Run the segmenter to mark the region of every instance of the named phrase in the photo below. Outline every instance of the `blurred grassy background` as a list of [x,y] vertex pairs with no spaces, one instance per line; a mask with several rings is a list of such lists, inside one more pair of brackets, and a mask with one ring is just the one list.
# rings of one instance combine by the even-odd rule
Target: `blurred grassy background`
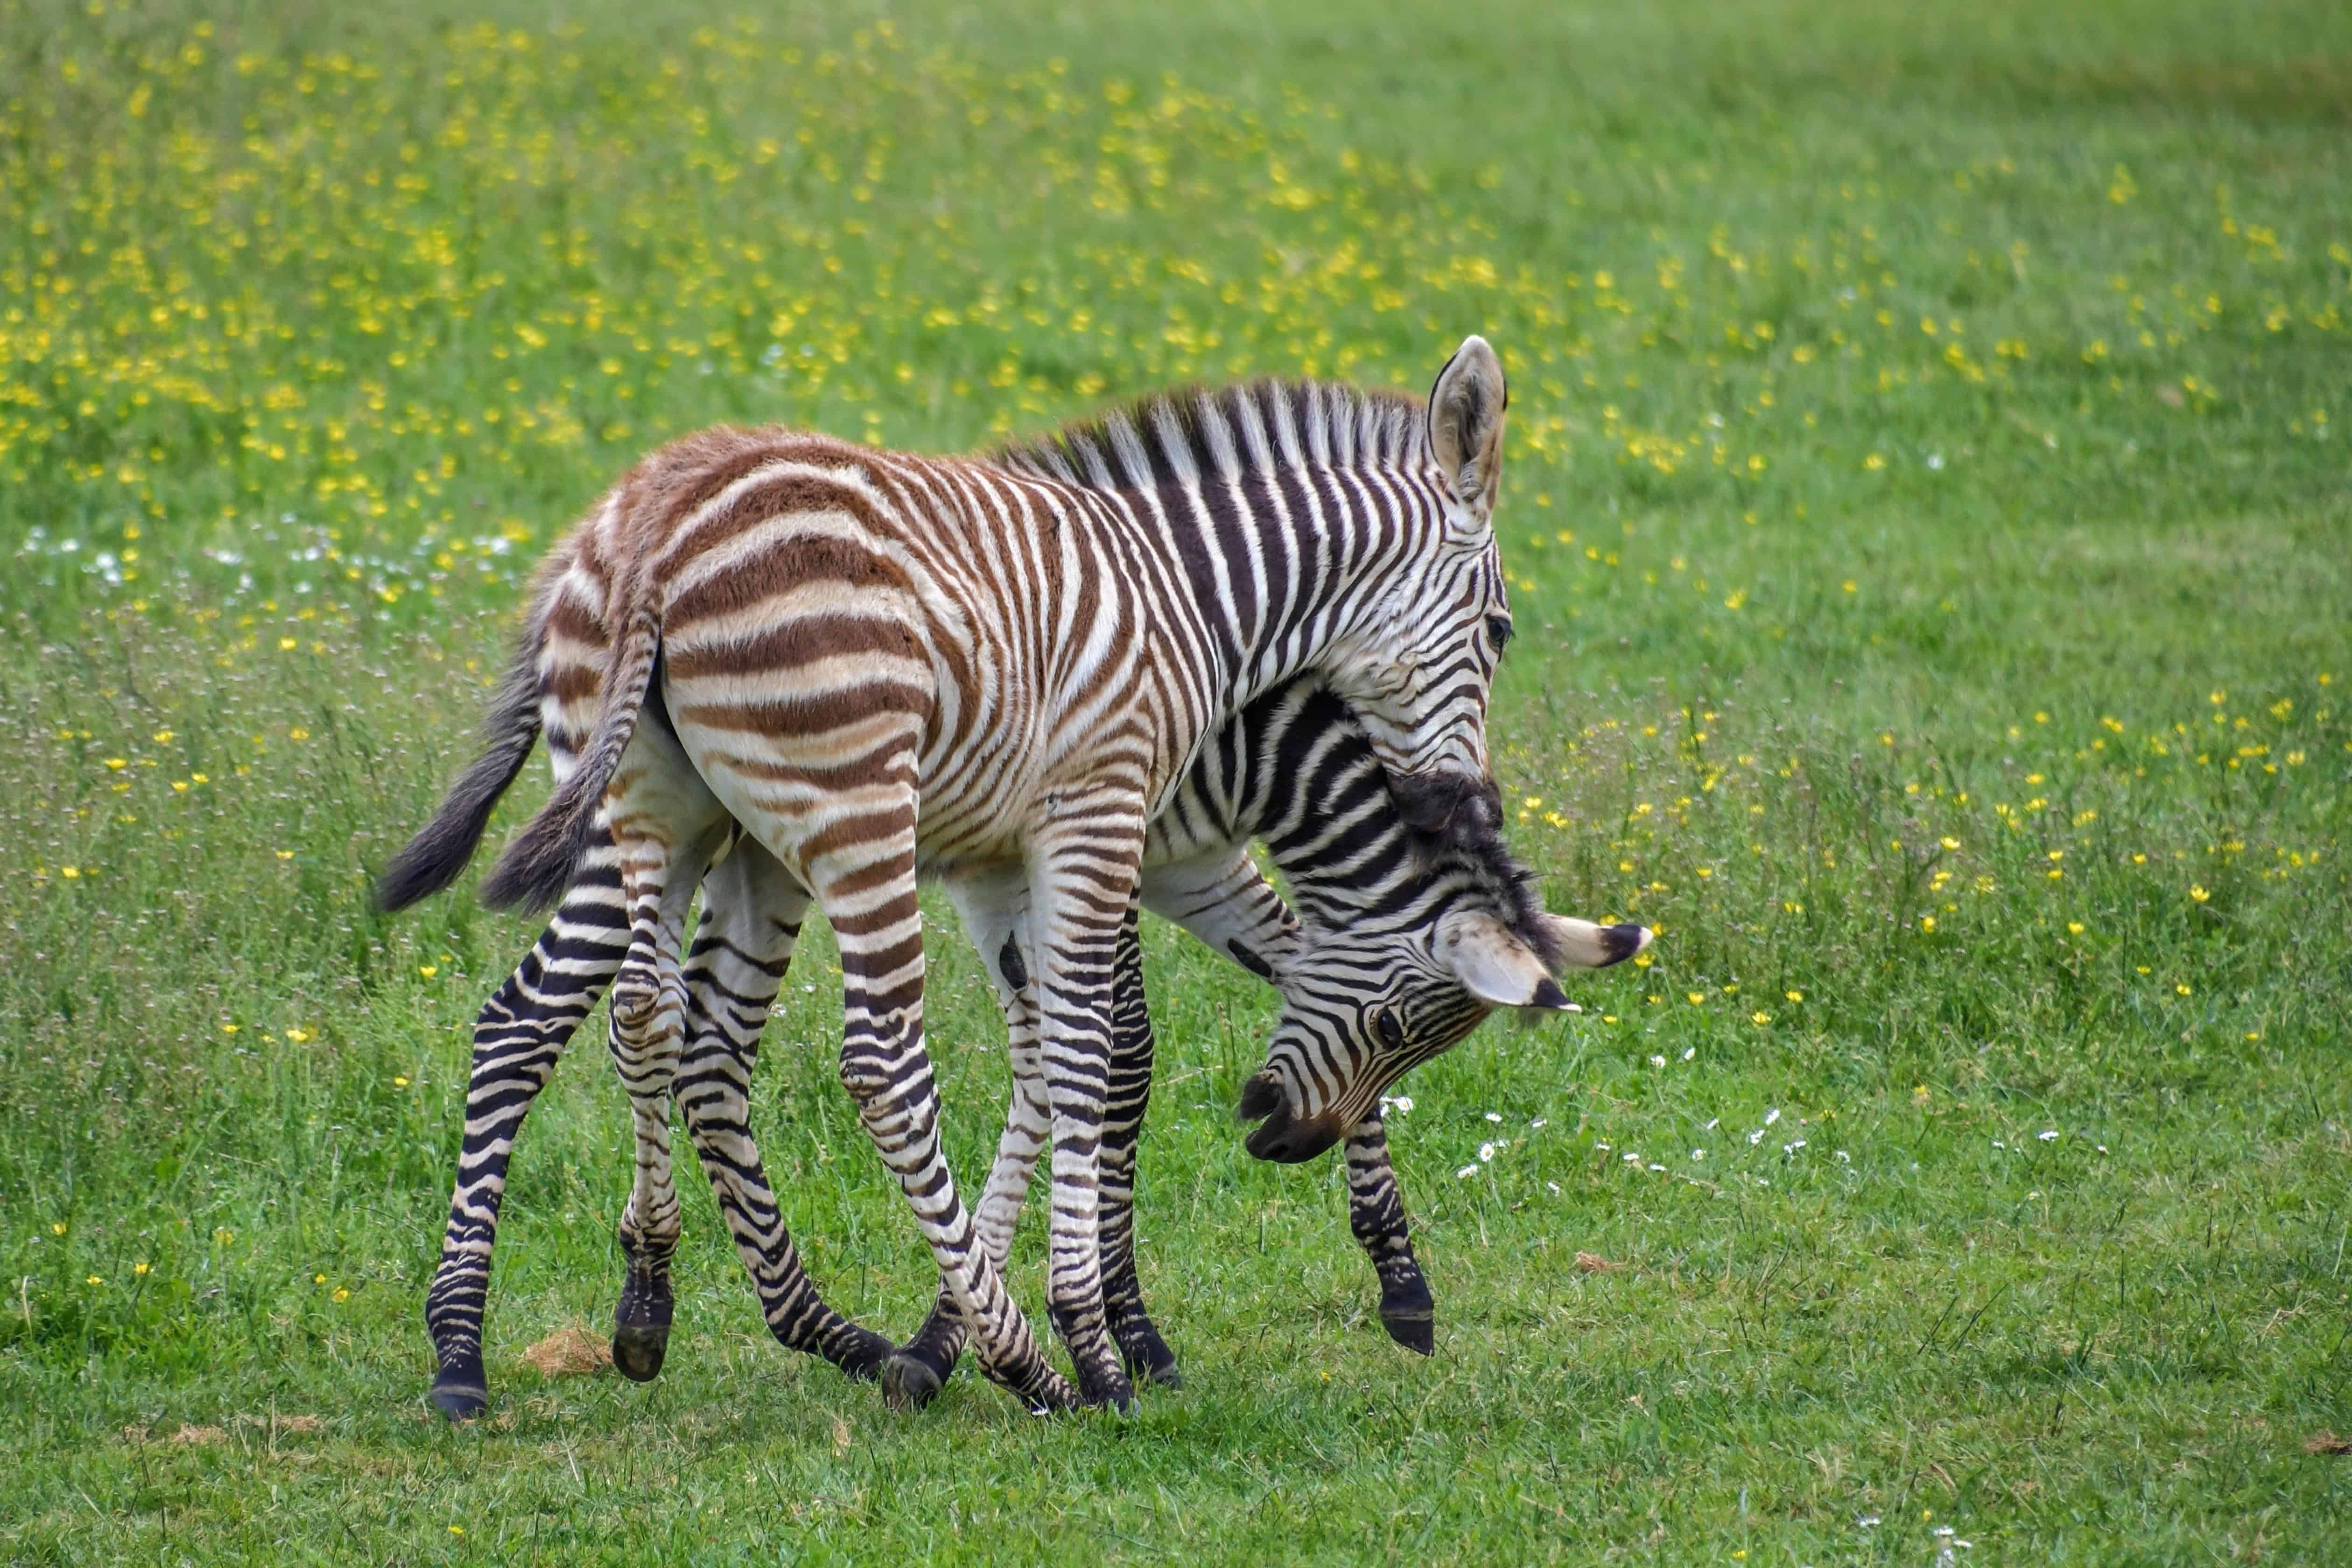
[[[121,7],[0,2],[0,1375],[18,1447],[0,1538],[25,1560],[264,1556],[1195,1555],[1909,1559],[1941,1550],[2114,1561],[2341,1552],[2344,1461],[2304,1451],[2344,1408],[2347,774],[2344,343],[2352,274],[2352,24],[2321,5],[1666,6],[807,8],[745,18],[611,5]],[[609,1312],[627,1126],[588,1030],[518,1157],[490,1320],[498,1414],[464,1434],[423,1418],[422,1293],[437,1249],[473,1011],[533,934],[457,894],[397,921],[366,912],[364,884],[457,768],[530,562],[609,478],[657,439],[714,420],[793,420],[892,444],[951,450],[1171,381],[1299,371],[1421,387],[1467,329],[1503,348],[1514,389],[1503,532],[1521,629],[1496,699],[1502,771],[1555,908],[1657,925],[1656,963],[1583,985],[1584,1017],[1531,1031],[1496,1026],[1415,1077],[1393,1136],[1443,1323],[1434,1363],[1388,1346],[1328,1164],[1279,1171],[1243,1156],[1227,1112],[1272,1015],[1265,994],[1160,927],[1150,937],[1163,1061],[1141,1196],[1146,1282],[1192,1381],[1130,1422],[1031,1423],[969,1378],[918,1420],[767,1342],[707,1197],[689,1207],[677,1350],[659,1386],[539,1379],[514,1358],[550,1328]],[[930,1271],[833,1077],[838,991],[813,933],[761,1073],[757,1125],[811,1266],[845,1311],[907,1333]],[[991,1147],[1003,1068],[984,979],[955,936],[938,943],[933,1032],[967,1181]]]

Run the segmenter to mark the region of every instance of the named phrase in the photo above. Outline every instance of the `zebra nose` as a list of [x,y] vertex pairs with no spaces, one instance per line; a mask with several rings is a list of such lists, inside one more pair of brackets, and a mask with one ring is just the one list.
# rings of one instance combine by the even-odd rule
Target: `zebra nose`
[[1321,1118],[1294,1119],[1285,1108],[1272,1115],[1245,1139],[1245,1150],[1255,1157],[1276,1163],[1294,1164],[1314,1159],[1339,1141],[1339,1132]]
[[1236,1109],[1237,1118],[1246,1121],[1260,1119],[1283,1110],[1284,1105],[1279,1085],[1271,1076],[1261,1072],[1246,1082]]
[[1245,1140],[1245,1150],[1255,1157],[1277,1163],[1299,1163],[1317,1156],[1339,1140],[1340,1130],[1328,1116],[1295,1117],[1276,1082],[1261,1075],[1246,1083],[1238,1109],[1242,1118],[1265,1118]]

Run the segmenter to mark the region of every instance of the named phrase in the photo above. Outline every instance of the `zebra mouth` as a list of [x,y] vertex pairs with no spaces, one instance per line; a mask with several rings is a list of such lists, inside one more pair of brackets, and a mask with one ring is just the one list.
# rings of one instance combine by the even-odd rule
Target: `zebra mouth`
[[1244,1139],[1244,1148],[1254,1157],[1276,1163],[1294,1164],[1310,1160],[1338,1143],[1340,1132],[1324,1117],[1296,1118],[1276,1082],[1264,1075],[1253,1077],[1245,1085],[1236,1111],[1241,1120],[1263,1119]]

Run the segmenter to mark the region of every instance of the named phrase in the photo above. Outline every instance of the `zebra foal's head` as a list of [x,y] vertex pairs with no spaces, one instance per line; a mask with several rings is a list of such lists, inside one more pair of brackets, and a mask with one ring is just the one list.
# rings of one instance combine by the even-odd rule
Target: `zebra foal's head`
[[1414,1066],[1453,1049],[1495,1010],[1575,1011],[1554,973],[1567,967],[1607,967],[1644,949],[1653,933],[1637,924],[1601,925],[1542,910],[1531,875],[1512,860],[1495,831],[1421,839],[1414,864],[1391,868],[1352,911],[1328,898],[1304,910],[1298,943],[1276,975],[1286,1002],[1265,1061],[1244,1087],[1237,1110],[1244,1119],[1260,1121],[1244,1143],[1255,1157],[1287,1163],[1312,1159],[1371,1113],[1381,1097]]
[[1467,337],[1439,373],[1429,398],[1421,461],[1402,474],[1401,554],[1389,558],[1355,624],[1339,638],[1324,666],[1327,680],[1351,705],[1386,774],[1401,813],[1416,829],[1444,830],[1466,810],[1481,820],[1497,816],[1484,731],[1489,690],[1512,625],[1492,516],[1498,491],[1507,392],[1501,361],[1483,337]]

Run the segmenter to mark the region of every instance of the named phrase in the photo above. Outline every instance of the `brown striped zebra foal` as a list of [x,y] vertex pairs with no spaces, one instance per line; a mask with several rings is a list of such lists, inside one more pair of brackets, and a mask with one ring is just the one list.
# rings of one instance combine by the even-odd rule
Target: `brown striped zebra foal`
[[[553,901],[609,820],[632,918],[632,952],[614,989],[614,1035],[646,1061],[675,1028],[681,917],[715,841],[673,828],[656,766],[625,769],[632,740],[665,729],[726,809],[824,910],[841,948],[845,982],[844,1077],[872,1139],[908,1195],[984,1374],[1039,1408],[1131,1400],[1131,1387],[1107,1328],[1098,1269],[1099,1161],[1111,1047],[1112,961],[1137,889],[1146,828],[1208,736],[1257,691],[1318,671],[1351,704],[1407,817],[1434,828],[1496,813],[1483,738],[1486,689],[1508,625],[1492,526],[1506,400],[1499,361],[1475,337],[1448,361],[1428,403],[1336,386],[1267,384],[1163,398],[987,461],[916,458],[788,432],[717,431],[673,444],[631,472],[573,537],[568,568],[545,588],[544,633],[501,697],[492,750],[388,874],[383,902],[394,907],[453,880],[540,725],[566,735],[580,761],[486,883],[490,903]],[[1050,1302],[1080,1377],[1076,1390],[1046,1364],[974,1230],[939,1151],[936,1095],[921,1030],[923,958],[916,875],[1018,867],[1025,878],[1053,1155]],[[656,724],[638,723],[659,678]],[[633,1209],[662,1199],[641,1181]],[[640,1115],[640,1141],[667,1137]]]

